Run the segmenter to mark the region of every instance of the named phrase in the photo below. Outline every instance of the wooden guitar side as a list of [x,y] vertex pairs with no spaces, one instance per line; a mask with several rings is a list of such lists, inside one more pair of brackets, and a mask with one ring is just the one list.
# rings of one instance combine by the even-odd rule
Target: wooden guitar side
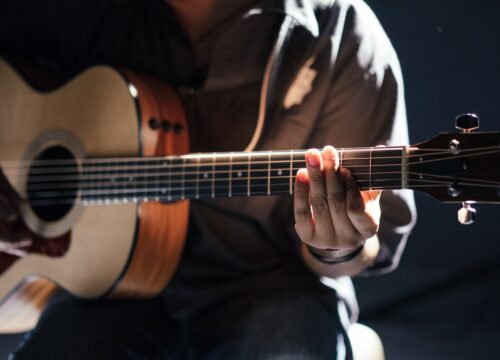
[[[139,209],[140,223],[136,246],[132,259],[124,276],[109,296],[114,297],[148,297],[156,295],[164,288],[175,272],[181,257],[187,232],[189,213],[189,200],[168,204],[154,202],[141,204]],[[176,95],[171,88],[159,80],[147,77],[140,77],[130,72],[124,72],[126,78],[137,89],[142,128],[142,155],[146,156],[159,155],[182,154],[189,152],[188,126],[182,105]],[[160,123],[167,122],[170,126],[169,130],[165,132],[161,125],[157,130],[152,129],[149,123],[153,118]],[[173,131],[175,123],[181,131]]]

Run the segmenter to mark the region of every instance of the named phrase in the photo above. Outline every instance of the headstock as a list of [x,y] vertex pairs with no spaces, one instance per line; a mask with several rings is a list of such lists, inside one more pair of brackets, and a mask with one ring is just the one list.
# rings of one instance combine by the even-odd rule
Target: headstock
[[408,188],[424,192],[440,201],[448,203],[462,203],[463,207],[459,212],[459,221],[463,224],[471,224],[474,220],[475,211],[470,204],[477,203],[493,203],[500,204],[500,134],[496,132],[472,132],[479,127],[479,118],[473,114],[464,114],[456,118],[456,127],[462,133],[442,133],[429,141],[412,146],[409,152],[407,164],[408,174]]

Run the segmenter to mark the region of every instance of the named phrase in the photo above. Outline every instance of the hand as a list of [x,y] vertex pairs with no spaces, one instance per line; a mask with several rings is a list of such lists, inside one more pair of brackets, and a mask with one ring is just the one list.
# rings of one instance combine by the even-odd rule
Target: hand
[[379,202],[381,191],[365,191],[361,192],[354,177],[350,171],[344,168],[339,168],[338,152],[331,146],[327,146],[320,152],[314,149],[308,150],[306,154],[307,169],[300,169],[296,176],[294,200],[295,228],[301,240],[305,243],[317,249],[353,249],[363,244],[368,239],[375,236],[378,230],[381,212]]
[[25,249],[32,244],[29,231],[19,217],[19,205],[21,200],[18,194],[11,186],[7,180],[1,169],[0,170],[0,252],[4,252],[12,255],[23,256],[26,254]]

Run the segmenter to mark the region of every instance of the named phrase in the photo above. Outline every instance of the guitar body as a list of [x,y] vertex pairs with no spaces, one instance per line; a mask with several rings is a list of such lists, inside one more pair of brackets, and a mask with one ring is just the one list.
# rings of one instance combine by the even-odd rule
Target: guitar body
[[[82,206],[76,203],[57,208],[46,217],[26,203],[22,207],[22,217],[32,232],[35,240],[27,256],[20,258],[0,252],[0,332],[15,332],[26,331],[34,326],[46,302],[59,286],[81,298],[137,298],[154,296],[164,288],[175,271],[181,255],[187,230],[189,202],[186,200],[168,204],[158,202],[113,204],[102,206]],[[9,171],[9,163],[16,161],[27,163],[35,159],[44,159],[52,153],[65,154],[71,158],[130,157],[188,153],[188,139],[187,124],[180,101],[167,85],[157,80],[102,66],[90,69],[52,93],[39,93],[29,87],[8,64],[0,59],[0,161],[9,182],[23,198],[27,197],[27,171]],[[178,124],[182,131],[166,131],[149,125],[152,118]]]

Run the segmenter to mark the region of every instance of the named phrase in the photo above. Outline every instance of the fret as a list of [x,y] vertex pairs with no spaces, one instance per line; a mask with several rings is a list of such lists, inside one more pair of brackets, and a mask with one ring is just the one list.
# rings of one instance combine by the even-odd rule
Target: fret
[[172,169],[171,171],[172,165],[172,159],[167,157],[166,162],[165,171],[167,175],[167,179],[166,183],[167,187],[166,197],[166,201],[172,201],[172,188],[173,184],[172,179]]
[[403,189],[407,189],[408,187],[408,156],[410,152],[408,151],[410,151],[408,146],[406,146],[402,148],[401,161],[401,188]]
[[213,162],[213,158],[210,156],[201,156],[199,159],[199,198],[205,198],[212,197],[212,191],[213,185],[212,178],[214,167]]
[[232,179],[233,167],[232,169],[233,161],[233,152],[231,152],[229,156],[229,185],[228,183],[229,187],[228,196],[231,197],[232,197]]
[[232,196],[239,196],[248,195],[248,177],[249,179],[248,170],[249,164],[247,155],[243,155],[233,154],[232,159],[231,182],[231,186]]
[[[135,184],[136,176],[135,161],[127,161],[125,164],[126,166],[118,170],[119,179],[121,179],[120,194],[125,202],[133,202],[137,195],[137,185]],[[94,167],[98,164],[93,164]]]
[[369,188],[371,191],[372,187],[372,163],[373,147],[370,148],[369,157]]
[[267,182],[267,195],[271,195],[271,188],[270,184],[271,172],[271,155],[272,151],[269,151],[268,156],[268,165]]
[[344,150],[345,152],[344,148],[342,148],[340,149],[339,160],[339,168],[342,168],[343,166],[343,162]]
[[107,182],[106,175],[107,172],[109,167],[107,162],[103,162],[105,163],[100,164],[101,170],[98,189],[99,194],[100,198],[100,202],[103,204],[107,204],[109,202],[108,191],[109,193],[108,187],[106,183]]
[[[92,187],[92,182],[93,184],[94,180],[89,178],[90,176],[90,171],[88,168],[93,165],[88,165],[85,161],[82,166],[82,179],[86,179],[79,185],[87,189]],[[93,203],[93,195],[89,194],[87,190],[83,190],[81,196],[83,201],[85,201],[89,203]]]
[[170,196],[172,201],[178,200],[182,198],[183,189],[184,185],[183,180],[183,160],[178,157],[173,157],[170,161]]
[[196,193],[195,198],[198,199],[200,198],[199,188],[200,186],[200,157],[197,157],[196,162],[197,163],[196,170]]
[[148,201],[154,198],[155,193],[154,192],[155,190],[154,185],[155,177],[153,173],[154,159],[150,160],[144,161],[137,161],[134,165],[135,171],[133,186],[136,192],[135,197],[137,198],[137,202],[143,202]]
[[170,185],[171,187],[170,180],[169,161],[167,158],[163,158],[158,162],[159,170],[159,182],[160,186],[159,193],[159,197],[160,201],[165,202],[170,201],[171,198],[169,194],[170,190]]
[[155,181],[155,188],[154,197],[155,201],[160,201],[160,174],[161,164],[161,160],[157,159],[155,159],[154,164],[155,172],[156,176]]
[[188,199],[197,198],[198,194],[198,184],[199,186],[198,179],[199,170],[198,161],[199,159],[195,158],[195,159],[188,157],[184,157],[184,187],[183,185],[184,193],[184,197]]
[[304,151],[299,151],[301,152],[294,151],[293,156],[293,172],[291,181],[292,181],[294,187],[295,185],[295,180],[299,169],[308,167],[307,166],[305,156],[306,152]]
[[215,188],[214,193],[215,197],[226,197],[229,195],[230,181],[230,166],[227,164],[230,162],[230,158],[227,156],[218,156],[215,160],[215,174],[214,178]]
[[270,194],[281,194],[286,193],[293,192],[293,163],[291,157],[291,153],[285,152],[280,153],[273,153],[271,158],[270,175],[271,178],[270,183]]
[[97,195],[95,192],[97,186],[96,182],[100,181],[99,177],[94,178],[95,173],[93,164],[89,164],[84,166],[83,175],[86,179],[84,185],[86,189],[83,192],[83,196],[88,202],[93,203],[97,203]]
[[138,174],[142,175],[143,179],[140,183],[141,189],[141,193],[139,198],[139,202],[144,201],[144,202],[148,200],[149,180],[149,168],[147,165],[147,161],[143,161],[139,167],[138,172]]
[[95,191],[97,195],[97,200],[100,204],[104,203],[105,198],[106,188],[104,184],[104,179],[103,175],[106,171],[106,167],[107,163],[103,162],[98,165],[99,169],[98,172],[99,176],[96,181],[96,187]]
[[139,160],[138,160],[133,163],[132,168],[132,173],[133,173],[131,181],[131,186],[133,190],[134,194],[133,200],[135,203],[139,203],[142,199],[143,195],[143,184],[141,184],[141,181],[143,181],[143,177],[140,175],[144,175],[140,168],[140,164],[141,165]]
[[267,193],[268,182],[267,177],[269,164],[268,163],[268,154],[261,152],[257,152],[252,154],[249,169],[250,176],[249,177],[249,191],[248,196],[255,195],[266,195]]
[[155,171],[155,158],[150,159],[142,161],[140,167],[139,174],[143,175],[140,181],[142,192],[141,196],[140,201],[146,202],[147,201],[154,200],[156,195],[157,189],[155,185],[156,176]]
[[294,174],[293,165],[294,152],[292,149],[290,152],[290,160],[289,179],[289,192],[291,196],[293,193],[293,172]]
[[[114,177],[115,189],[116,197],[121,199],[126,202],[131,201],[133,194],[132,195],[134,189],[126,191],[131,188],[132,184],[130,181],[131,174],[129,169],[128,171],[129,163],[131,162],[125,162],[125,164],[118,164],[121,166],[117,170],[113,171],[112,177]],[[95,167],[96,164],[92,164],[92,167]],[[98,178],[97,181],[101,181]]]
[[182,163],[181,174],[181,194],[180,198],[183,199],[185,199],[185,180],[186,166],[185,168],[186,162],[185,158],[181,158]]
[[96,204],[100,204],[101,202],[101,196],[100,187],[102,168],[102,163],[99,163],[92,167],[94,167],[92,174],[96,175],[94,181],[92,182],[94,182],[92,190],[91,190],[87,192],[93,194],[93,199]]
[[211,186],[211,197],[214,198],[215,198],[215,168],[216,158],[215,153],[212,157],[212,169]]
[[251,160],[252,162],[251,156],[252,158],[251,152],[248,153],[248,157],[247,178],[247,196],[250,196],[251,194]]

